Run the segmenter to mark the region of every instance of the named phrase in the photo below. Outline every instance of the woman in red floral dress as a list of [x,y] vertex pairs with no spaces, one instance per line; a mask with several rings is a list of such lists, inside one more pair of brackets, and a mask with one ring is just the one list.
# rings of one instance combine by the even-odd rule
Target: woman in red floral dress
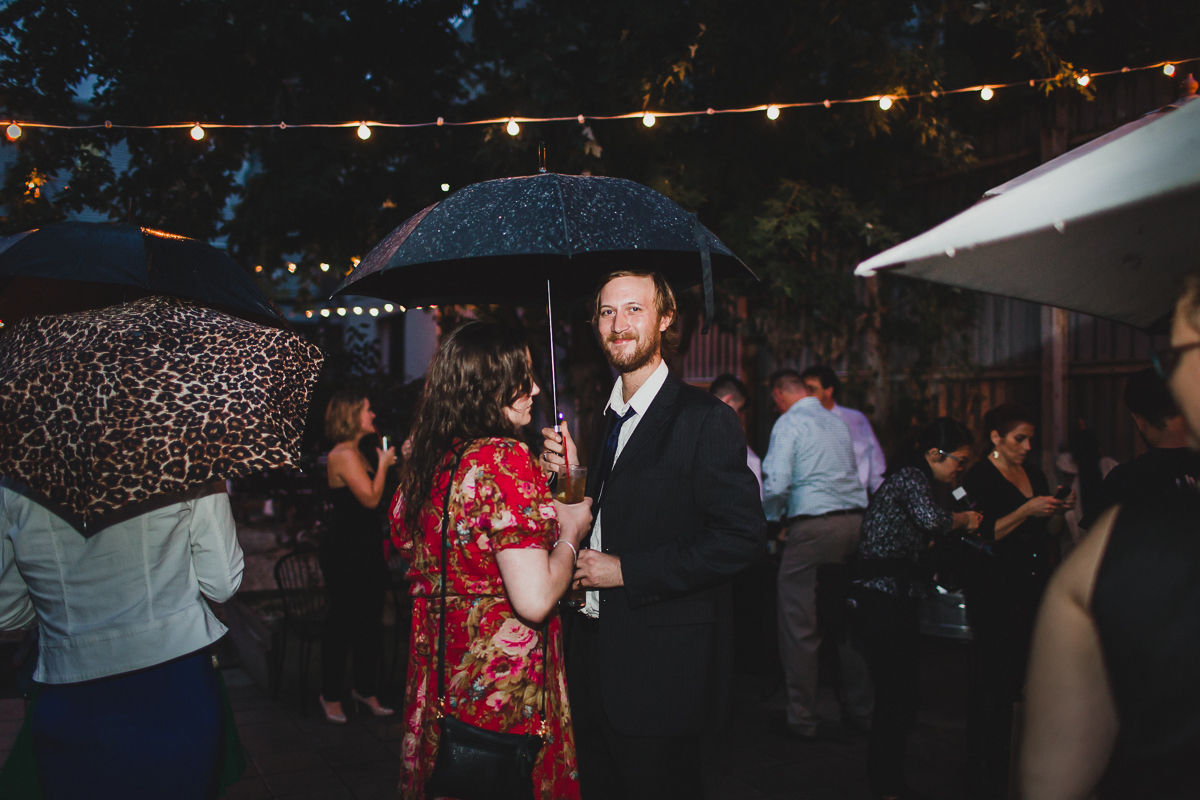
[[[548,800],[580,797],[573,736],[564,677],[560,618],[551,613],[571,580],[578,544],[591,525],[590,502],[566,506],[551,499],[544,476],[525,445],[512,437],[531,420],[532,398],[537,394],[523,337],[516,330],[474,321],[457,329],[446,338],[434,356],[411,434],[413,448],[391,511],[394,542],[411,565],[407,575],[414,598],[408,681],[404,708],[400,794],[407,800],[421,800],[436,758],[439,737],[436,658],[440,611],[441,527],[444,500],[457,454],[462,454],[450,495],[446,644],[446,710],[461,721],[490,730],[521,734],[541,733],[545,708],[545,741],[532,774],[537,797]],[[549,636],[543,665],[542,630]],[[421,497],[417,506],[405,501]]]

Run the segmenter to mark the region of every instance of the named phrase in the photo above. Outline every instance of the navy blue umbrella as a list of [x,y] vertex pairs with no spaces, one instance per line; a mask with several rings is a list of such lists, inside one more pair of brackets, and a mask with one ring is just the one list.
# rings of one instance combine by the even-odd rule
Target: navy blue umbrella
[[259,322],[281,326],[284,319],[242,268],[220,249],[194,239],[134,225],[106,223],[62,222],[0,239],[0,320],[9,325],[24,316],[89,310],[149,295],[167,295],[191,300]]
[[556,295],[561,298],[589,297],[604,274],[629,268],[659,271],[676,288],[704,285],[706,317],[703,330],[707,334],[713,315],[712,280],[754,274],[691,213],[654,189],[625,179],[543,173],[537,175],[488,181],[467,186],[410,218],[371,250],[335,292],[369,296],[409,305],[481,302],[521,304]]

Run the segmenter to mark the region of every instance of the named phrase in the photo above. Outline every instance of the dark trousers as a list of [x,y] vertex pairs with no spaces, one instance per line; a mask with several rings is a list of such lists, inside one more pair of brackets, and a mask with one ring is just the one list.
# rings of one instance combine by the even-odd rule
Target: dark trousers
[[599,624],[573,611],[570,618],[566,667],[568,692],[575,737],[582,800],[696,800],[703,797],[701,738],[697,736],[672,737],[630,736],[615,731],[605,712],[599,673],[600,656]]
[[353,654],[353,689],[365,698],[375,694],[382,653],[384,587],[382,553],[378,550],[368,553],[334,549],[323,544],[320,554],[320,563],[326,586],[327,622],[321,645],[321,692],[326,701],[335,701],[341,697],[347,659]]
[[974,779],[989,780],[1001,786],[1006,784],[1010,767],[1014,704],[1022,697],[1033,627],[1044,584],[1041,580],[984,580],[967,586],[967,608],[975,639],[968,712],[968,765]]
[[100,800],[155,800],[162,798],[205,800],[216,796],[219,764],[224,729],[220,684],[208,649],[147,669],[79,683],[41,685],[30,724],[35,754],[46,800],[77,800],[84,797]]
[[916,598],[901,597],[867,589],[857,589],[854,594],[857,605],[855,618],[865,651],[865,656],[875,692],[875,700],[867,765],[868,778],[873,791],[885,795],[900,795],[905,788],[904,765],[908,736],[916,721],[919,703],[919,607]]

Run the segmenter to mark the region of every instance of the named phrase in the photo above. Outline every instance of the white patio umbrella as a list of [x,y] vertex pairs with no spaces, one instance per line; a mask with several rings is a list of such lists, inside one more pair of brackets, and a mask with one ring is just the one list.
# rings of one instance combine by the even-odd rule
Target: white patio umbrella
[[1177,277],[1200,266],[1200,101],[1193,95],[1141,118],[989,191],[979,203],[927,232],[876,255],[858,266],[855,273],[864,277],[886,269],[905,276],[1071,309],[1148,329],[1172,312]]

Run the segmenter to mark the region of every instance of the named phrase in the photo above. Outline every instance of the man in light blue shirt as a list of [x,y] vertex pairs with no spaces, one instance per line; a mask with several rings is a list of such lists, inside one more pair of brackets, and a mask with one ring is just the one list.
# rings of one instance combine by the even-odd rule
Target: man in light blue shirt
[[842,406],[835,399],[840,391],[840,381],[833,369],[826,365],[812,365],[801,374],[810,395],[818,400],[824,408],[839,417],[849,427],[856,457],[859,480],[870,493],[875,493],[883,482],[886,464],[880,444],[867,417],[860,411]]
[[[817,565],[844,562],[857,548],[863,512],[867,504],[867,493],[859,478],[851,433],[844,422],[809,395],[801,376],[793,370],[780,370],[770,377],[771,396],[781,414],[772,431],[769,449],[763,462],[765,511],[768,519],[784,522],[786,540],[778,581],[779,637],[787,691],[786,734],[805,739],[818,737],[816,709],[818,654],[821,636],[816,615]],[[873,708],[872,690],[864,661],[845,639],[838,646],[842,664],[843,704],[848,723],[863,730],[868,729]]]

